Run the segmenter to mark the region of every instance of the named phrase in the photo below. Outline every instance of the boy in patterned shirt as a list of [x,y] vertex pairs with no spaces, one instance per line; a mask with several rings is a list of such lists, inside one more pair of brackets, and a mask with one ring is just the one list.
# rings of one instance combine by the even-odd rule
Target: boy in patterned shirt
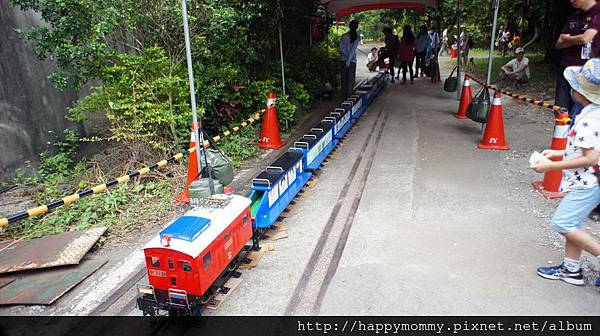
[[[561,191],[567,193],[556,210],[552,220],[552,228],[565,237],[565,249],[563,263],[557,266],[543,267],[538,268],[537,274],[546,279],[561,280],[574,285],[584,285],[584,280],[581,268],[581,255],[584,250],[600,259],[600,243],[591,235],[584,230],[585,221],[590,213],[600,202],[600,187],[598,183],[599,174],[600,144],[600,59],[591,59],[582,67],[576,66],[565,68],[564,76],[571,86],[573,99],[584,107],[577,118],[567,137],[568,142],[566,150],[545,150],[541,153],[548,158],[564,157],[563,161],[542,163],[532,166],[533,170],[539,173],[543,173],[552,170],[563,170],[563,179],[561,183]],[[600,276],[595,284],[600,287]]]

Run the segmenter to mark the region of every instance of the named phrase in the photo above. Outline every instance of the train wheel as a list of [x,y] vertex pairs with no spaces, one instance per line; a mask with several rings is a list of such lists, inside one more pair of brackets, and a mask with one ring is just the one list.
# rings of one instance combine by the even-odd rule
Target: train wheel
[[212,295],[208,293],[208,290],[204,295],[199,298],[199,300],[200,304],[204,305],[208,303],[210,300],[212,296]]
[[194,302],[191,306],[191,310],[192,316],[197,317],[201,316],[202,308],[201,304]]

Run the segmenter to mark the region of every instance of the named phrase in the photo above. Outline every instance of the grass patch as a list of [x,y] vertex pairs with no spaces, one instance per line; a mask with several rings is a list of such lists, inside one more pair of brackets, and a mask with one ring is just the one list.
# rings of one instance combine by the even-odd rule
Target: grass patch
[[[555,86],[555,77],[554,70],[551,64],[543,62],[544,55],[539,53],[525,55],[530,59],[530,85],[519,89],[519,93],[527,94],[536,99],[547,99],[553,97]],[[468,72],[481,80],[485,80],[487,75],[488,62],[488,58],[477,58],[474,55],[474,64],[467,67]],[[503,57],[495,55],[492,64],[492,72],[491,81],[494,85],[498,80],[498,75],[500,71],[500,67],[514,58],[514,55]]]

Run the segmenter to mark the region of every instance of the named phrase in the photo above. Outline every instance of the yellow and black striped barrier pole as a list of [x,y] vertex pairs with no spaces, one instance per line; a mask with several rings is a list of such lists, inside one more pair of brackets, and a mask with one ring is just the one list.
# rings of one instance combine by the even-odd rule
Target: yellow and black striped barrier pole
[[484,82],[470,75],[468,75],[470,79],[483,86],[487,88],[493,89],[498,91],[514,99],[522,101],[546,108],[552,110],[555,114],[563,108],[543,101],[538,100],[509,91],[505,90],[499,89],[495,86],[491,85],[488,85]]
[[[47,213],[52,210],[61,206],[71,204],[77,202],[82,198],[94,194],[102,193],[113,187],[127,183],[130,179],[147,174],[152,171],[166,166],[175,162],[196,151],[195,146],[185,151],[172,156],[166,159],[127,174],[109,182],[92,187],[85,190],[65,197],[57,201],[30,209],[5,218],[0,218],[0,228],[4,228],[10,224],[29,218]],[[238,126],[232,128],[231,131],[226,131],[221,135],[213,137],[213,142],[218,142],[225,138],[230,136],[235,133],[259,120],[265,109],[263,109],[244,121]],[[203,146],[209,147],[209,141],[205,140]]]

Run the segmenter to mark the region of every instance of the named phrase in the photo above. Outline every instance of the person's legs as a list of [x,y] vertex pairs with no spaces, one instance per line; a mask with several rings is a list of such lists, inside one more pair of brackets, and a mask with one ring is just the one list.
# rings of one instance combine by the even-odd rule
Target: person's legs
[[356,67],[356,63],[350,63],[350,65],[348,69],[348,83],[347,92],[343,97],[345,100],[353,90],[355,83]]
[[402,73],[403,77],[402,82],[405,83],[406,81],[406,77],[407,67],[408,63],[406,61],[402,61],[400,65],[401,70],[402,68]]
[[413,64],[413,60],[412,60],[408,62],[407,62],[410,74],[410,81],[412,85],[414,82]]
[[395,81],[394,77],[395,71],[395,59],[396,61],[395,55],[390,55],[389,58],[389,65],[391,78],[391,82],[394,83]]
[[348,91],[348,79],[349,81],[348,74],[349,72],[345,65],[345,61],[341,61],[340,63],[341,83],[341,94],[344,99],[347,97]]
[[566,67],[560,66],[557,70],[556,84],[555,99],[555,105],[563,107],[570,111],[574,103],[571,97],[570,92],[571,88],[568,82],[564,77],[563,73]]
[[594,207],[600,202],[600,187],[597,186],[592,188],[568,192],[559,205],[552,219],[552,228],[565,237],[565,257],[562,264],[558,266],[544,267],[539,267],[537,273],[544,278],[554,280],[562,280],[568,283],[576,285],[584,285],[583,276],[580,265],[580,261],[582,249],[597,257],[600,256],[600,243],[596,242],[593,237],[583,230],[585,220]]

